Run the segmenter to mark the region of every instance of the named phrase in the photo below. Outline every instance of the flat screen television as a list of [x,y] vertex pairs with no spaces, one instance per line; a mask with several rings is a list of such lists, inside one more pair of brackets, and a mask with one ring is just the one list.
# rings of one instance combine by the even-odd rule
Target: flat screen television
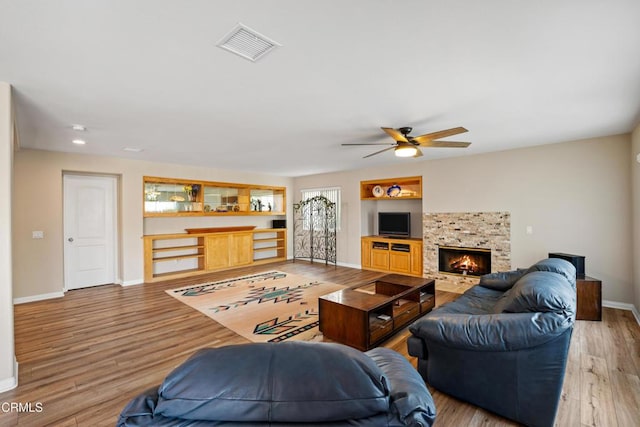
[[378,236],[401,237],[410,237],[411,231],[410,212],[378,212]]

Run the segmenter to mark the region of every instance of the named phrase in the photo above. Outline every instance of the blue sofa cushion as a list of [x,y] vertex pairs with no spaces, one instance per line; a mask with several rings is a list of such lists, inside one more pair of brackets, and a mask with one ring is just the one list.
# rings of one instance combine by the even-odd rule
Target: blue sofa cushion
[[529,271],[526,269],[517,269],[517,270],[502,272],[497,272],[484,275],[480,277],[479,285],[483,287],[499,291],[505,291],[509,289],[523,276]]
[[380,367],[388,381],[391,392],[390,397],[392,410],[405,425],[412,426],[431,426],[435,421],[436,416],[435,403],[422,378],[405,357],[396,352],[386,348],[379,347],[368,351],[366,355],[372,359]]
[[494,307],[494,312],[515,313],[540,312],[542,313],[551,312],[564,315],[570,317],[575,314],[573,308],[575,305],[575,292],[563,276],[542,271],[535,271],[527,274],[517,281],[511,290],[507,291]]
[[527,273],[538,271],[544,271],[551,272],[563,275],[569,282],[574,289],[576,288],[576,271],[574,266],[568,261],[558,258],[548,258],[538,262],[527,269]]
[[373,360],[357,350],[332,343],[285,342],[247,345],[238,345],[200,350],[168,376],[159,388],[159,399],[153,415],[191,420],[251,422],[265,421],[272,422],[328,422],[349,419],[358,419],[389,412],[389,392],[383,373]]
[[500,300],[504,293],[502,292],[478,286],[473,286],[457,299],[438,307],[439,313],[455,313],[477,315],[491,313],[496,303]]

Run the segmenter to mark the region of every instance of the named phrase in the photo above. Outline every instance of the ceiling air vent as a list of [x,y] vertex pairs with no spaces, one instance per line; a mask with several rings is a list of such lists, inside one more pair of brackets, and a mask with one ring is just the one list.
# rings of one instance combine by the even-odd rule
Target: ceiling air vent
[[264,36],[252,29],[240,23],[218,42],[217,46],[229,51],[254,62],[261,58],[275,48],[282,45]]

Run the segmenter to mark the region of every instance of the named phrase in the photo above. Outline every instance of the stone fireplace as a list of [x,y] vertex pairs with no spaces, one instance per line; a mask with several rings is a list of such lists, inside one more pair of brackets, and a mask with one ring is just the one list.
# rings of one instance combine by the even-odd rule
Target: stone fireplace
[[[425,276],[435,278],[437,288],[456,292],[463,292],[470,287],[478,283],[480,275],[490,272],[501,271],[511,270],[510,226],[510,212],[455,212],[453,213],[423,213],[423,267]],[[441,248],[445,249],[445,259],[441,261]],[[469,261],[481,265],[473,267],[469,265]],[[456,265],[443,268],[443,263]],[[470,259],[458,259],[468,255]],[[467,252],[458,257],[460,251]]]

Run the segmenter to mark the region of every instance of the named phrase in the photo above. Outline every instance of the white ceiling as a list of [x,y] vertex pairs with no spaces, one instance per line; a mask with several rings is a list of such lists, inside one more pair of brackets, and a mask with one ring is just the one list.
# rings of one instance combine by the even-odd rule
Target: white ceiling
[[[123,157],[294,176],[500,150],[629,132],[640,118],[640,0],[429,0],[407,1],[375,0],[226,0],[0,0],[0,80],[14,85],[21,147]],[[469,148],[423,149],[424,158],[398,159],[389,151],[365,160],[361,157],[385,147],[341,147],[342,142],[393,142],[379,127],[413,126],[412,136],[464,125],[470,132],[449,139],[473,142]],[[215,46],[239,21],[283,45],[254,63]],[[83,136],[70,129],[76,122],[89,128]],[[88,143],[77,147],[69,141],[80,136]],[[123,151],[124,147],[142,148],[140,154]]]

